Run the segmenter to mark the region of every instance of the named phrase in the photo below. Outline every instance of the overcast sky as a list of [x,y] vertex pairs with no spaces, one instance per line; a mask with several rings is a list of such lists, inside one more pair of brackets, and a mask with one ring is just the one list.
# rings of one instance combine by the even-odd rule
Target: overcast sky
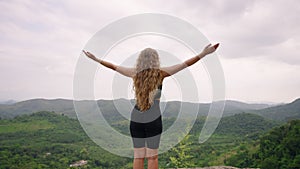
[[[43,1],[35,0],[0,0],[0,18],[1,22],[0,29],[0,80],[0,100],[23,100],[35,98],[62,98],[73,99],[73,78],[75,66],[83,48],[90,38],[99,30],[110,23],[126,16],[142,13],[159,13],[171,15],[183,19],[196,27],[213,43],[221,43],[217,53],[223,67],[226,81],[226,99],[237,100],[248,102],[290,102],[300,96],[300,51],[300,0],[275,0],[271,1],[265,0],[252,0],[248,1],[234,0],[223,1],[219,0],[205,1],[186,1],[180,0],[152,1],[101,1],[47,0]],[[107,96],[98,92],[97,99],[106,98]],[[115,59],[114,64],[121,64]],[[168,94],[167,86],[163,88]],[[186,58],[193,55],[187,54]],[[138,38],[134,41],[142,40]],[[107,75],[112,72],[107,71]]]

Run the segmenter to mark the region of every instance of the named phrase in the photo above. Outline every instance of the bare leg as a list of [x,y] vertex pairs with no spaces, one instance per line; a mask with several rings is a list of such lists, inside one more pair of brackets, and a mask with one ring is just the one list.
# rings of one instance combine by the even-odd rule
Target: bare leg
[[147,148],[146,151],[146,156],[148,160],[148,169],[158,169],[158,149],[151,149]]
[[142,148],[134,148],[134,158],[133,165],[133,169],[144,169],[144,160],[146,152],[146,148],[144,147]]
[[133,165],[133,169],[144,169],[144,158],[134,158]]

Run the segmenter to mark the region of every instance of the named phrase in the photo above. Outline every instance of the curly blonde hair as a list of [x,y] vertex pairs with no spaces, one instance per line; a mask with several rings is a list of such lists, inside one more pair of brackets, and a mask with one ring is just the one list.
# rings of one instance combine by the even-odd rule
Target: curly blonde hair
[[151,48],[146,48],[140,52],[139,56],[136,63],[136,73],[134,77],[133,76],[135,94],[136,100],[137,105],[140,110],[141,111],[145,111],[150,108],[154,101],[154,97],[156,93],[156,91],[159,85],[161,85],[162,81],[162,74],[160,70],[160,64],[159,57],[157,51]]

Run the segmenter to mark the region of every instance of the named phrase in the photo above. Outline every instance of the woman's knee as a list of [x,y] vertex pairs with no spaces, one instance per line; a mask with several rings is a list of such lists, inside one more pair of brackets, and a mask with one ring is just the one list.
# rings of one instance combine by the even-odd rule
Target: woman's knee
[[153,155],[155,156],[148,156],[146,157],[148,161],[154,160],[153,161],[158,159],[158,155]]
[[146,157],[149,159],[157,159],[158,157],[158,149],[153,149],[147,148],[146,151]]

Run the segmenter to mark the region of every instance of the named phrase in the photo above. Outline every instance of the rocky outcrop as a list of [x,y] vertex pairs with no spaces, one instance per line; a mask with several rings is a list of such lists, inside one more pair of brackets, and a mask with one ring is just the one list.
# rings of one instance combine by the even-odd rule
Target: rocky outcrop
[[259,169],[257,168],[239,168],[228,166],[211,166],[211,167],[197,168],[176,168],[179,169]]

